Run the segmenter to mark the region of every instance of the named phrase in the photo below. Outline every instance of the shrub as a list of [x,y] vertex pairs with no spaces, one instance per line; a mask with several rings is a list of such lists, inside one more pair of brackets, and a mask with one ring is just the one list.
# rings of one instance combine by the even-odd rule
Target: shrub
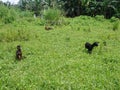
[[44,14],[44,19],[45,19],[47,23],[53,24],[57,24],[60,18],[61,13],[60,10],[56,9],[50,9],[46,10],[43,14]]
[[28,10],[24,11],[21,11],[21,13],[19,15],[20,18],[27,17],[32,17],[33,16],[33,12],[27,11]]
[[8,8],[2,5],[0,5],[0,19],[1,19],[7,16],[8,9],[6,9]]
[[110,22],[114,22],[119,21],[119,19],[115,17],[112,17],[110,20]]
[[104,21],[104,16],[102,15],[97,15],[96,14],[95,19],[99,21]]
[[113,25],[113,30],[115,30],[113,31],[118,30],[119,26],[119,21],[116,21]]
[[3,21],[5,24],[11,23],[16,19],[14,17],[10,15],[10,16],[5,17]]
[[10,8],[10,9],[7,7],[2,5],[1,7],[0,5],[0,19],[2,22],[3,23],[7,24],[8,23],[12,23],[16,18],[17,13],[16,15],[15,10],[16,9]]

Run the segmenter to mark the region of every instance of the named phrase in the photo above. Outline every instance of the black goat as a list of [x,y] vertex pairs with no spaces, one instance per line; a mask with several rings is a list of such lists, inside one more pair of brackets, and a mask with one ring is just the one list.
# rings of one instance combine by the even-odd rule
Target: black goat
[[94,47],[97,46],[98,46],[98,42],[93,42],[95,43],[91,44],[88,42],[85,43],[85,48],[88,49],[88,53],[91,54]]
[[19,44],[17,47],[16,55],[16,59],[21,60],[22,58],[22,53],[21,46]]

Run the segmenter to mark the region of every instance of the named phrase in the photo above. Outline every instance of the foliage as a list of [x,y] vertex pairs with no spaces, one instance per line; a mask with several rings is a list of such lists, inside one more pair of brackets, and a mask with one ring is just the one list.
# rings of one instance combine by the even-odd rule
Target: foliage
[[113,16],[119,17],[120,9],[119,11],[120,5],[119,7],[120,1],[118,0],[73,0],[75,1],[71,0],[68,1],[64,0],[59,0],[64,2],[63,6],[66,13],[66,16],[70,17],[74,17],[80,15],[86,15],[93,16],[100,15],[104,15],[104,17],[109,19],[110,18]]
[[56,9],[49,9],[45,11],[44,14],[44,18],[47,22],[48,23],[53,24],[57,24],[60,19],[61,15],[61,14],[60,10]]
[[117,22],[114,22],[113,27],[113,29],[114,31],[119,29],[119,21],[115,21]]
[[46,4],[46,2],[44,2],[41,0],[26,0],[28,1],[24,0],[20,0],[18,4],[22,11],[23,10],[29,10],[33,12],[35,12],[33,13],[37,16],[40,16],[41,12],[41,10],[42,10],[46,7],[44,7]]
[[[118,4],[119,0],[111,0],[109,3],[109,0],[61,0],[64,2],[61,2],[66,13],[65,14],[71,17],[78,16],[76,15],[81,15],[80,17],[72,18],[65,18],[61,17],[61,11],[53,7],[54,5],[52,1],[56,0],[46,0],[46,2],[49,2],[50,9],[42,7],[41,0],[37,0],[33,3],[26,3],[28,1],[34,1],[32,0],[22,0],[26,1],[24,4],[23,11],[20,11],[17,9],[9,7],[5,7],[4,5],[0,5],[0,19],[5,25],[0,24],[0,89],[3,90],[47,90],[85,90],[83,89],[90,90],[120,90],[120,57],[119,53],[120,43],[120,20],[115,17],[119,17],[120,10],[119,9],[120,5]],[[93,49],[92,55],[88,55],[88,54],[84,47],[85,42],[89,42],[92,43],[96,41],[100,42],[98,47]],[[15,55],[16,47],[18,44],[21,45],[24,58],[22,61],[15,61]],[[46,32],[44,24],[57,24],[60,22],[63,24],[59,25],[55,25],[53,29]],[[37,12],[38,14],[42,14],[40,10],[44,11],[42,20],[38,17],[33,19],[33,13]],[[111,16],[115,16],[108,20],[103,18],[110,18]],[[110,16],[107,16],[109,10]],[[90,16],[94,16],[94,18],[90,17]],[[12,24],[6,24],[10,22]],[[88,16],[83,16],[85,15],[90,15]]]
[[[86,15],[94,17],[97,15],[104,15],[105,18],[109,19],[114,16],[115,17],[120,18],[120,0],[20,0],[17,6],[22,10],[24,11],[29,10],[31,12],[32,12],[37,16],[42,16],[42,11],[46,10],[50,8],[57,9],[55,8],[59,9],[58,8],[62,10],[64,10],[64,15],[68,17],[74,17],[82,15]],[[9,8],[11,6],[9,5],[8,5]],[[7,3],[5,5],[7,6]]]
[[31,12],[27,10],[25,11],[19,11],[22,13],[19,13],[19,17],[21,18],[28,17],[33,17],[33,12]]
[[0,5],[0,19],[3,23],[7,24],[8,23],[13,23],[11,22],[15,21],[17,15],[14,8],[9,8],[3,5]]
[[0,19],[1,19],[7,16],[8,10],[8,8],[2,5],[0,5]]

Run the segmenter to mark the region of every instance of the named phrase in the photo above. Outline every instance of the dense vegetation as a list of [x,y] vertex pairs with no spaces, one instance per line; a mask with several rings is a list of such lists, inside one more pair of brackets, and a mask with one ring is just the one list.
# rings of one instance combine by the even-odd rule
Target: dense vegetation
[[[3,2],[0,6],[0,90],[119,90],[120,88],[120,54],[119,56],[120,50],[120,20],[113,16],[109,19],[105,19],[103,15],[96,15],[93,17],[83,15],[73,18],[64,18],[64,12],[61,11],[61,9],[51,8],[40,10],[40,13],[38,13],[38,17],[33,17],[34,13],[39,11],[33,11],[29,9],[24,10],[20,9],[16,4],[16,6],[12,6],[8,4],[3,5]],[[94,48],[92,54],[88,54],[84,46],[86,42],[92,43],[96,41],[99,42],[99,46]],[[22,59],[20,62],[15,59],[16,46],[21,44],[23,54],[26,58]],[[52,29],[48,31],[44,29],[46,25],[52,28]],[[49,1],[49,6],[52,7],[51,4],[51,0],[47,0]],[[56,8],[61,8],[60,6]],[[38,1],[40,0],[35,0]]]
[[26,0],[28,1],[24,0],[20,0],[19,5],[21,9],[26,10],[26,9],[29,10],[34,11],[36,15],[39,15],[41,11],[42,10],[48,8],[48,7],[57,8],[64,10],[65,12],[64,14],[68,17],[73,17],[83,15],[95,16],[98,15],[104,15],[105,18],[111,18],[113,16],[120,18],[120,0]]
[[[29,10],[33,12],[38,16],[41,16],[42,12],[47,9],[50,8],[54,8],[54,9],[56,8],[64,11],[64,15],[68,17],[74,17],[82,15],[94,16],[93,17],[97,15],[102,15],[106,18],[108,19],[112,17],[113,16],[118,17],[116,18],[120,18],[120,0],[19,0],[19,3],[16,5],[22,10]],[[10,3],[8,2],[4,4],[9,7],[10,5]],[[2,3],[1,1],[0,3]]]

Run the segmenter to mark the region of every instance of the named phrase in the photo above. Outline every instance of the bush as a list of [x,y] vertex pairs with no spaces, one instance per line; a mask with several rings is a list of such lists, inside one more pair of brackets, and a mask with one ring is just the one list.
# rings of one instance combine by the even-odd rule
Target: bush
[[7,7],[2,5],[1,7],[0,5],[0,21],[1,19],[2,23],[9,24],[7,23],[11,23],[16,19],[16,15],[17,15],[15,11],[15,9],[11,8],[10,9]]
[[27,11],[28,10],[24,11],[21,11],[21,13],[19,15],[20,18],[27,17],[32,17],[33,16],[33,12]]
[[116,14],[115,13],[115,17],[116,17],[120,19],[120,12]]
[[118,30],[119,26],[119,21],[116,21],[113,25],[113,30],[115,30],[113,31]]
[[0,5],[0,19],[1,19],[7,16],[8,8],[2,5]]
[[5,24],[11,23],[16,19],[14,17],[10,15],[10,16],[5,17],[3,21]]
[[110,22],[114,22],[119,21],[119,19],[115,17],[112,17],[110,20]]
[[104,16],[102,15],[97,15],[96,14],[95,19],[99,21],[104,21]]
[[59,21],[61,13],[60,10],[56,9],[49,9],[45,11],[44,14],[44,19],[45,19],[47,23],[53,24],[57,24]]

